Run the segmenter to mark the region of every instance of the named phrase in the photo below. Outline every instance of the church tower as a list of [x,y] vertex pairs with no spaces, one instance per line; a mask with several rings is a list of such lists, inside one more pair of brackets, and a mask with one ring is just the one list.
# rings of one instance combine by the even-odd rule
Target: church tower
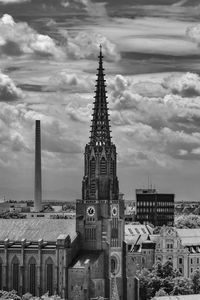
[[104,290],[101,295],[109,299],[114,299],[117,294],[119,299],[123,300],[123,251],[124,229],[124,202],[119,196],[119,191],[117,173],[117,158],[116,147],[111,140],[111,135],[106,89],[102,50],[100,45],[99,65],[97,71],[97,76],[91,125],[91,133],[89,143],[85,145],[84,164],[84,175],[82,183],[82,200],[77,200],[76,209],[76,229],[79,234],[81,243],[81,249],[87,253],[102,252],[104,256]]

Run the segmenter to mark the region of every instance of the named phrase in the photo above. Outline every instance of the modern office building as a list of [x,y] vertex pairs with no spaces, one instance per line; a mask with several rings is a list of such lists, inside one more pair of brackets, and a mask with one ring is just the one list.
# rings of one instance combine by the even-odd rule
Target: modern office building
[[173,226],[174,220],[174,199],[175,195],[173,194],[168,194],[160,193],[155,189],[136,189],[136,215],[137,221],[138,221],[143,224],[151,224],[155,226],[162,226],[164,225]]

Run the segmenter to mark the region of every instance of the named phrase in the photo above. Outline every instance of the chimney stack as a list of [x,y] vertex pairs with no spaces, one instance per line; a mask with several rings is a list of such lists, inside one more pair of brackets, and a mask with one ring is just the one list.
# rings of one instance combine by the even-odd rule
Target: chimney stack
[[40,124],[40,120],[36,120],[35,125],[35,189],[34,194],[35,192],[34,199],[34,208],[36,212],[38,212],[42,210],[42,186],[41,167],[41,141]]

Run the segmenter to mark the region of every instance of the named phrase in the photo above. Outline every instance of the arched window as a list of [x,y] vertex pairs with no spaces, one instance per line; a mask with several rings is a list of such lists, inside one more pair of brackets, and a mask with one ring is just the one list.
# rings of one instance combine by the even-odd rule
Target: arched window
[[111,273],[114,274],[116,273],[117,269],[117,260],[114,256],[112,257],[111,258]]
[[28,264],[29,270],[29,291],[34,297],[36,294],[36,262],[35,258],[32,257],[29,261],[29,266]]
[[0,291],[3,287],[3,282],[2,284],[3,275],[3,271],[2,264],[3,266],[2,261],[2,260],[0,257]]
[[114,161],[115,160],[111,159],[110,164],[110,174],[112,175],[113,174],[114,176]]
[[103,175],[107,174],[107,163],[104,157],[103,157],[100,162],[100,174]]
[[46,289],[49,293],[50,296],[53,295],[53,262],[51,258],[49,257],[46,261]]
[[12,289],[13,289],[18,292],[19,292],[19,261],[17,257],[15,256],[12,261],[12,265],[11,263],[12,269]]

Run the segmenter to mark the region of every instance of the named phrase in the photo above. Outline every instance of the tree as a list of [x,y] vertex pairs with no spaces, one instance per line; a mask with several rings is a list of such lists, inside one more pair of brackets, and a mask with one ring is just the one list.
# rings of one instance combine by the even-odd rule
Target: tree
[[193,294],[192,283],[191,279],[190,279],[183,277],[179,276],[181,277],[178,277],[174,278],[174,286],[172,292],[169,294],[174,295],[184,295]]
[[200,228],[200,216],[198,215],[191,214],[187,215],[181,215],[176,218],[175,219],[175,224],[174,224],[176,228]]
[[166,296],[168,295],[164,289],[162,288],[160,288],[160,290],[156,292],[155,296],[157,297]]
[[195,294],[199,294],[200,292],[200,270],[195,270],[192,275],[192,286],[194,293]]

